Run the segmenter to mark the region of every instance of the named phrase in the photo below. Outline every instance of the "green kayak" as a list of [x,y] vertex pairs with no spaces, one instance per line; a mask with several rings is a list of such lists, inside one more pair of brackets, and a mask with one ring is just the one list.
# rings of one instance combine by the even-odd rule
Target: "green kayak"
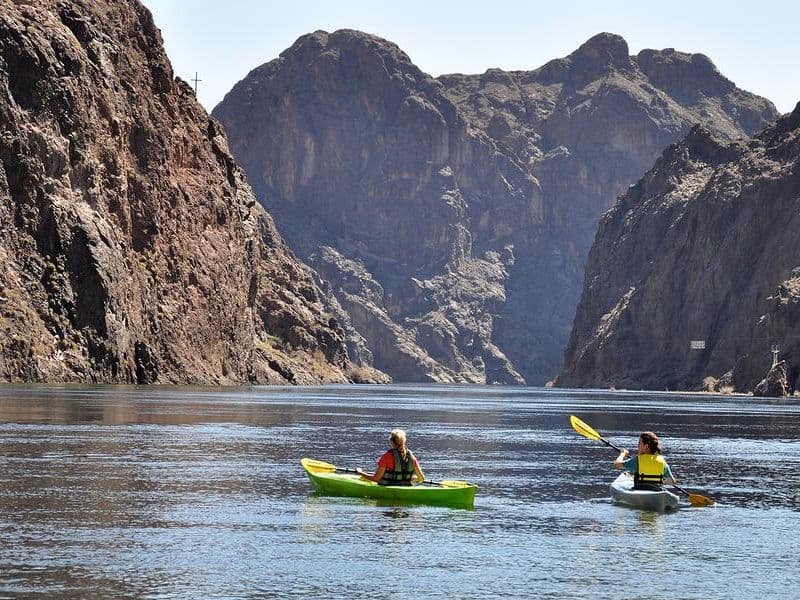
[[459,508],[472,508],[477,486],[464,481],[447,480],[435,483],[404,486],[392,486],[380,485],[362,478],[349,469],[341,469],[325,462],[304,457],[301,462],[315,490],[322,495],[370,498],[401,504],[421,504],[445,506]]

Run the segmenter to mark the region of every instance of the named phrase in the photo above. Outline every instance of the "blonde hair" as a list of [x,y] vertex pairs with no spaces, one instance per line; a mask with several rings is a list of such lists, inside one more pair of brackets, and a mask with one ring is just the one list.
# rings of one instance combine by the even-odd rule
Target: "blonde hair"
[[407,437],[405,431],[399,428],[395,428],[390,432],[389,439],[390,443],[397,447],[400,452],[404,455],[407,453],[406,442]]

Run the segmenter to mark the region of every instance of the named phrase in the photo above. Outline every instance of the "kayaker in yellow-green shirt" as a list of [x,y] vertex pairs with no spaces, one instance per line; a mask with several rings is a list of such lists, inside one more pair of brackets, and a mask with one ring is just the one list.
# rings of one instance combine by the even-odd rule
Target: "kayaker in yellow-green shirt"
[[662,449],[660,441],[657,435],[649,430],[640,434],[636,456],[629,458],[630,452],[624,448],[612,465],[616,468],[626,470],[634,475],[634,489],[651,490],[661,490],[663,483],[677,484],[666,461],[661,455]]
[[384,453],[378,461],[375,473],[367,473],[357,467],[356,472],[363,478],[375,482],[381,485],[411,485],[414,480],[418,482],[424,481],[424,475],[415,456],[406,446],[406,432],[400,429],[393,429],[389,435],[390,449]]

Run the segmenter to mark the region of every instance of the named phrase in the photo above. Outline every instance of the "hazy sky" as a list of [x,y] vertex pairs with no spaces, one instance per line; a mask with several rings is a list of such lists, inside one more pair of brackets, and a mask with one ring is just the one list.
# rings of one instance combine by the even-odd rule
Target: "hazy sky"
[[421,70],[434,76],[456,72],[476,74],[493,67],[509,70],[532,70],[552,59],[566,56],[595,34],[605,31],[624,36],[632,55],[644,48],[669,49],[706,54],[723,74],[742,88],[771,99],[782,113],[791,111],[800,100],[800,33],[800,3],[795,0],[762,0],[758,2],[662,0],[655,2],[644,0],[617,1],[613,0],[522,1],[510,0],[396,0],[392,2],[360,0],[144,0],[161,32],[176,75],[188,81],[199,75],[198,98],[209,111],[252,69],[275,58],[300,36],[317,30],[358,29],[395,42]]

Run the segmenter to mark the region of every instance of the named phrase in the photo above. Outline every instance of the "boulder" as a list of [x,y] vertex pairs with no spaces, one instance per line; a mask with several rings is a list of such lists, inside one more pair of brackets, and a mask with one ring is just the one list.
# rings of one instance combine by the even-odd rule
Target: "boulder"
[[787,372],[786,361],[779,361],[770,369],[765,378],[758,383],[753,390],[753,396],[779,397],[783,397],[787,396]]

